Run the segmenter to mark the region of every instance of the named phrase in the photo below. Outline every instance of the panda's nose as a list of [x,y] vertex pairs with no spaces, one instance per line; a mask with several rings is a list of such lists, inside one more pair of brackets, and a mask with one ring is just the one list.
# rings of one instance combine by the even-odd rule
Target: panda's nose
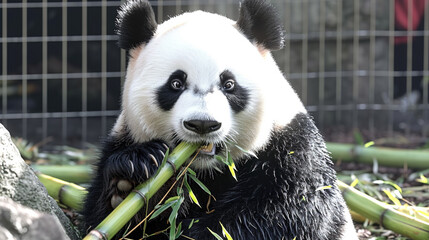
[[204,134],[216,131],[216,130],[220,129],[221,125],[221,123],[216,121],[208,120],[202,120],[192,119],[194,120],[184,121],[183,123],[185,128],[196,133],[203,134]]

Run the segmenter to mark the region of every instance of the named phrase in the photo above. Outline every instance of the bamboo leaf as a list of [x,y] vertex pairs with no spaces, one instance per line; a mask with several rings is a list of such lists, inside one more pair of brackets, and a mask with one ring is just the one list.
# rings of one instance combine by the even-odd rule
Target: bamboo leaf
[[236,169],[235,164],[230,153],[228,153],[227,156],[227,160],[228,166],[232,176],[233,176],[236,181],[237,181],[236,173],[234,172],[238,169]]
[[187,169],[187,170],[191,175],[196,176],[196,172],[194,171],[190,168]]
[[421,183],[428,184],[428,179],[422,174],[420,174],[420,179],[417,179],[416,181]]
[[198,179],[194,176],[192,175],[188,175],[194,182],[198,184],[200,188],[206,192],[207,194],[211,195],[211,193],[209,189]]
[[227,240],[233,240],[233,239],[226,229],[225,228],[221,222],[219,222],[222,228],[222,230],[223,236],[227,238]]
[[214,232],[209,228],[207,226],[207,228],[214,237],[218,240],[223,240],[223,238],[218,235],[218,234]]
[[180,197],[179,200],[175,201],[173,205],[172,206],[172,212],[170,214],[169,218],[169,222],[171,223],[176,220],[178,212],[179,209],[184,200],[183,197]]
[[387,189],[383,189],[383,191],[396,206],[401,206],[401,204],[399,200]]
[[219,155],[215,155],[215,159],[226,165],[228,165],[228,164],[225,158]]
[[179,187],[178,187],[176,191],[177,192],[177,196],[183,196],[184,190],[183,192],[183,188]]
[[182,229],[182,222],[180,222],[177,228],[176,232],[175,239],[179,238],[183,232],[181,229]]
[[158,174],[160,170],[164,167],[168,159],[169,155],[169,149],[168,147],[166,151],[163,159],[160,166],[158,168],[155,174]]
[[175,218],[171,221],[170,222],[170,227],[169,236],[169,240],[175,240],[176,234],[176,218]]
[[234,163],[231,155],[228,151],[227,156],[227,162],[228,166],[232,166]]
[[235,172],[234,167],[236,166],[228,166],[230,172],[234,179],[237,181],[236,173]]
[[172,201],[178,200],[180,197],[179,196],[176,196],[172,197],[168,198],[170,199],[165,200],[164,204],[166,204]]
[[184,184],[188,191],[188,193],[191,198],[191,200],[201,208],[201,207],[198,201],[189,184],[187,180],[187,179],[186,175],[184,179]]
[[166,203],[160,206],[159,209],[156,210],[149,219],[150,220],[151,220],[155,218],[174,204],[175,204],[177,200],[173,200],[173,201]]
[[328,186],[322,186],[317,188],[316,191],[318,191],[332,188],[332,186],[330,185],[326,185]]
[[353,179],[355,180],[350,184],[351,187],[355,187],[358,183],[359,182],[358,178]]
[[190,229],[193,225],[195,221],[195,219],[192,219],[190,225],[189,223],[188,229]]
[[390,181],[378,180],[372,182],[375,184],[386,184],[390,185],[396,189],[401,193],[402,193],[402,189],[396,184]]
[[376,143],[373,141],[371,141],[364,144],[365,149],[366,148],[368,148],[374,145]]

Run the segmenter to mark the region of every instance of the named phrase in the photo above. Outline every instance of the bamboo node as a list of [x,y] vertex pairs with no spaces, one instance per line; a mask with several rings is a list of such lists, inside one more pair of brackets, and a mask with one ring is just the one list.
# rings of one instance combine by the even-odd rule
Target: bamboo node
[[67,185],[62,185],[59,190],[58,193],[58,201],[62,204],[64,204],[62,197],[63,195],[64,189],[66,186]]
[[173,168],[174,173],[176,173],[176,169],[177,171],[175,164],[168,159],[166,162]]
[[146,198],[145,194],[135,189],[131,192],[134,192],[140,196],[145,202],[147,202],[147,198]]
[[384,219],[384,217],[386,213],[387,212],[391,209],[387,208],[385,209],[384,209],[382,213],[380,215],[380,222],[379,223],[381,227],[384,227],[383,221]]
[[107,234],[96,229],[93,229],[89,234],[94,236],[99,239],[106,240],[108,240]]

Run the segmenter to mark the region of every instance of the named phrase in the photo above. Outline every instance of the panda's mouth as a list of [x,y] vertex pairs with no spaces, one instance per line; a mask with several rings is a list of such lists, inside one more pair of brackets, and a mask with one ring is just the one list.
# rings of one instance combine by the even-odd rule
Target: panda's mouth
[[222,144],[223,143],[203,143],[199,150],[199,154],[203,156],[206,156],[213,157],[217,155],[222,152],[224,148]]
[[204,145],[201,147],[200,148],[200,154],[211,156],[214,156],[216,153],[217,148],[215,144],[211,143],[210,143],[206,145]]
[[[199,155],[214,157],[216,155],[217,155],[222,152],[224,148],[222,144],[223,143],[212,143],[202,142],[198,152]],[[180,139],[178,142],[177,140],[175,146],[177,146],[181,141]]]

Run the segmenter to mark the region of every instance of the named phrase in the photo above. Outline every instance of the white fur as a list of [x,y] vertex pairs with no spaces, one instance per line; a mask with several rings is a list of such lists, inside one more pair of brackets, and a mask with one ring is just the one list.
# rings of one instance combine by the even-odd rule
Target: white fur
[[[135,142],[144,142],[156,138],[165,140],[169,144],[173,143],[173,132],[179,139],[192,142],[200,142],[227,143],[234,160],[243,156],[243,152],[234,147],[236,144],[249,151],[255,151],[263,147],[268,141],[272,128],[286,126],[297,113],[306,112],[304,107],[296,94],[285,79],[268,51],[250,43],[246,37],[238,31],[233,21],[219,15],[198,11],[172,18],[159,26],[155,35],[147,45],[132,50],[123,93],[123,110],[114,128],[114,133],[123,131],[122,126],[127,125]],[[157,106],[156,89],[165,84],[171,73],[180,69],[187,73],[189,89],[184,92],[170,111],[163,111]],[[244,110],[237,114],[233,112],[226,98],[218,88],[220,74],[226,69],[234,74],[238,83],[249,91],[249,101]],[[222,128],[203,139],[183,127],[182,121],[191,119],[195,117],[211,119],[222,123]],[[196,164],[197,168],[208,168],[216,161],[199,161],[204,163]],[[192,93],[195,86],[203,92],[213,91],[203,96]]]

